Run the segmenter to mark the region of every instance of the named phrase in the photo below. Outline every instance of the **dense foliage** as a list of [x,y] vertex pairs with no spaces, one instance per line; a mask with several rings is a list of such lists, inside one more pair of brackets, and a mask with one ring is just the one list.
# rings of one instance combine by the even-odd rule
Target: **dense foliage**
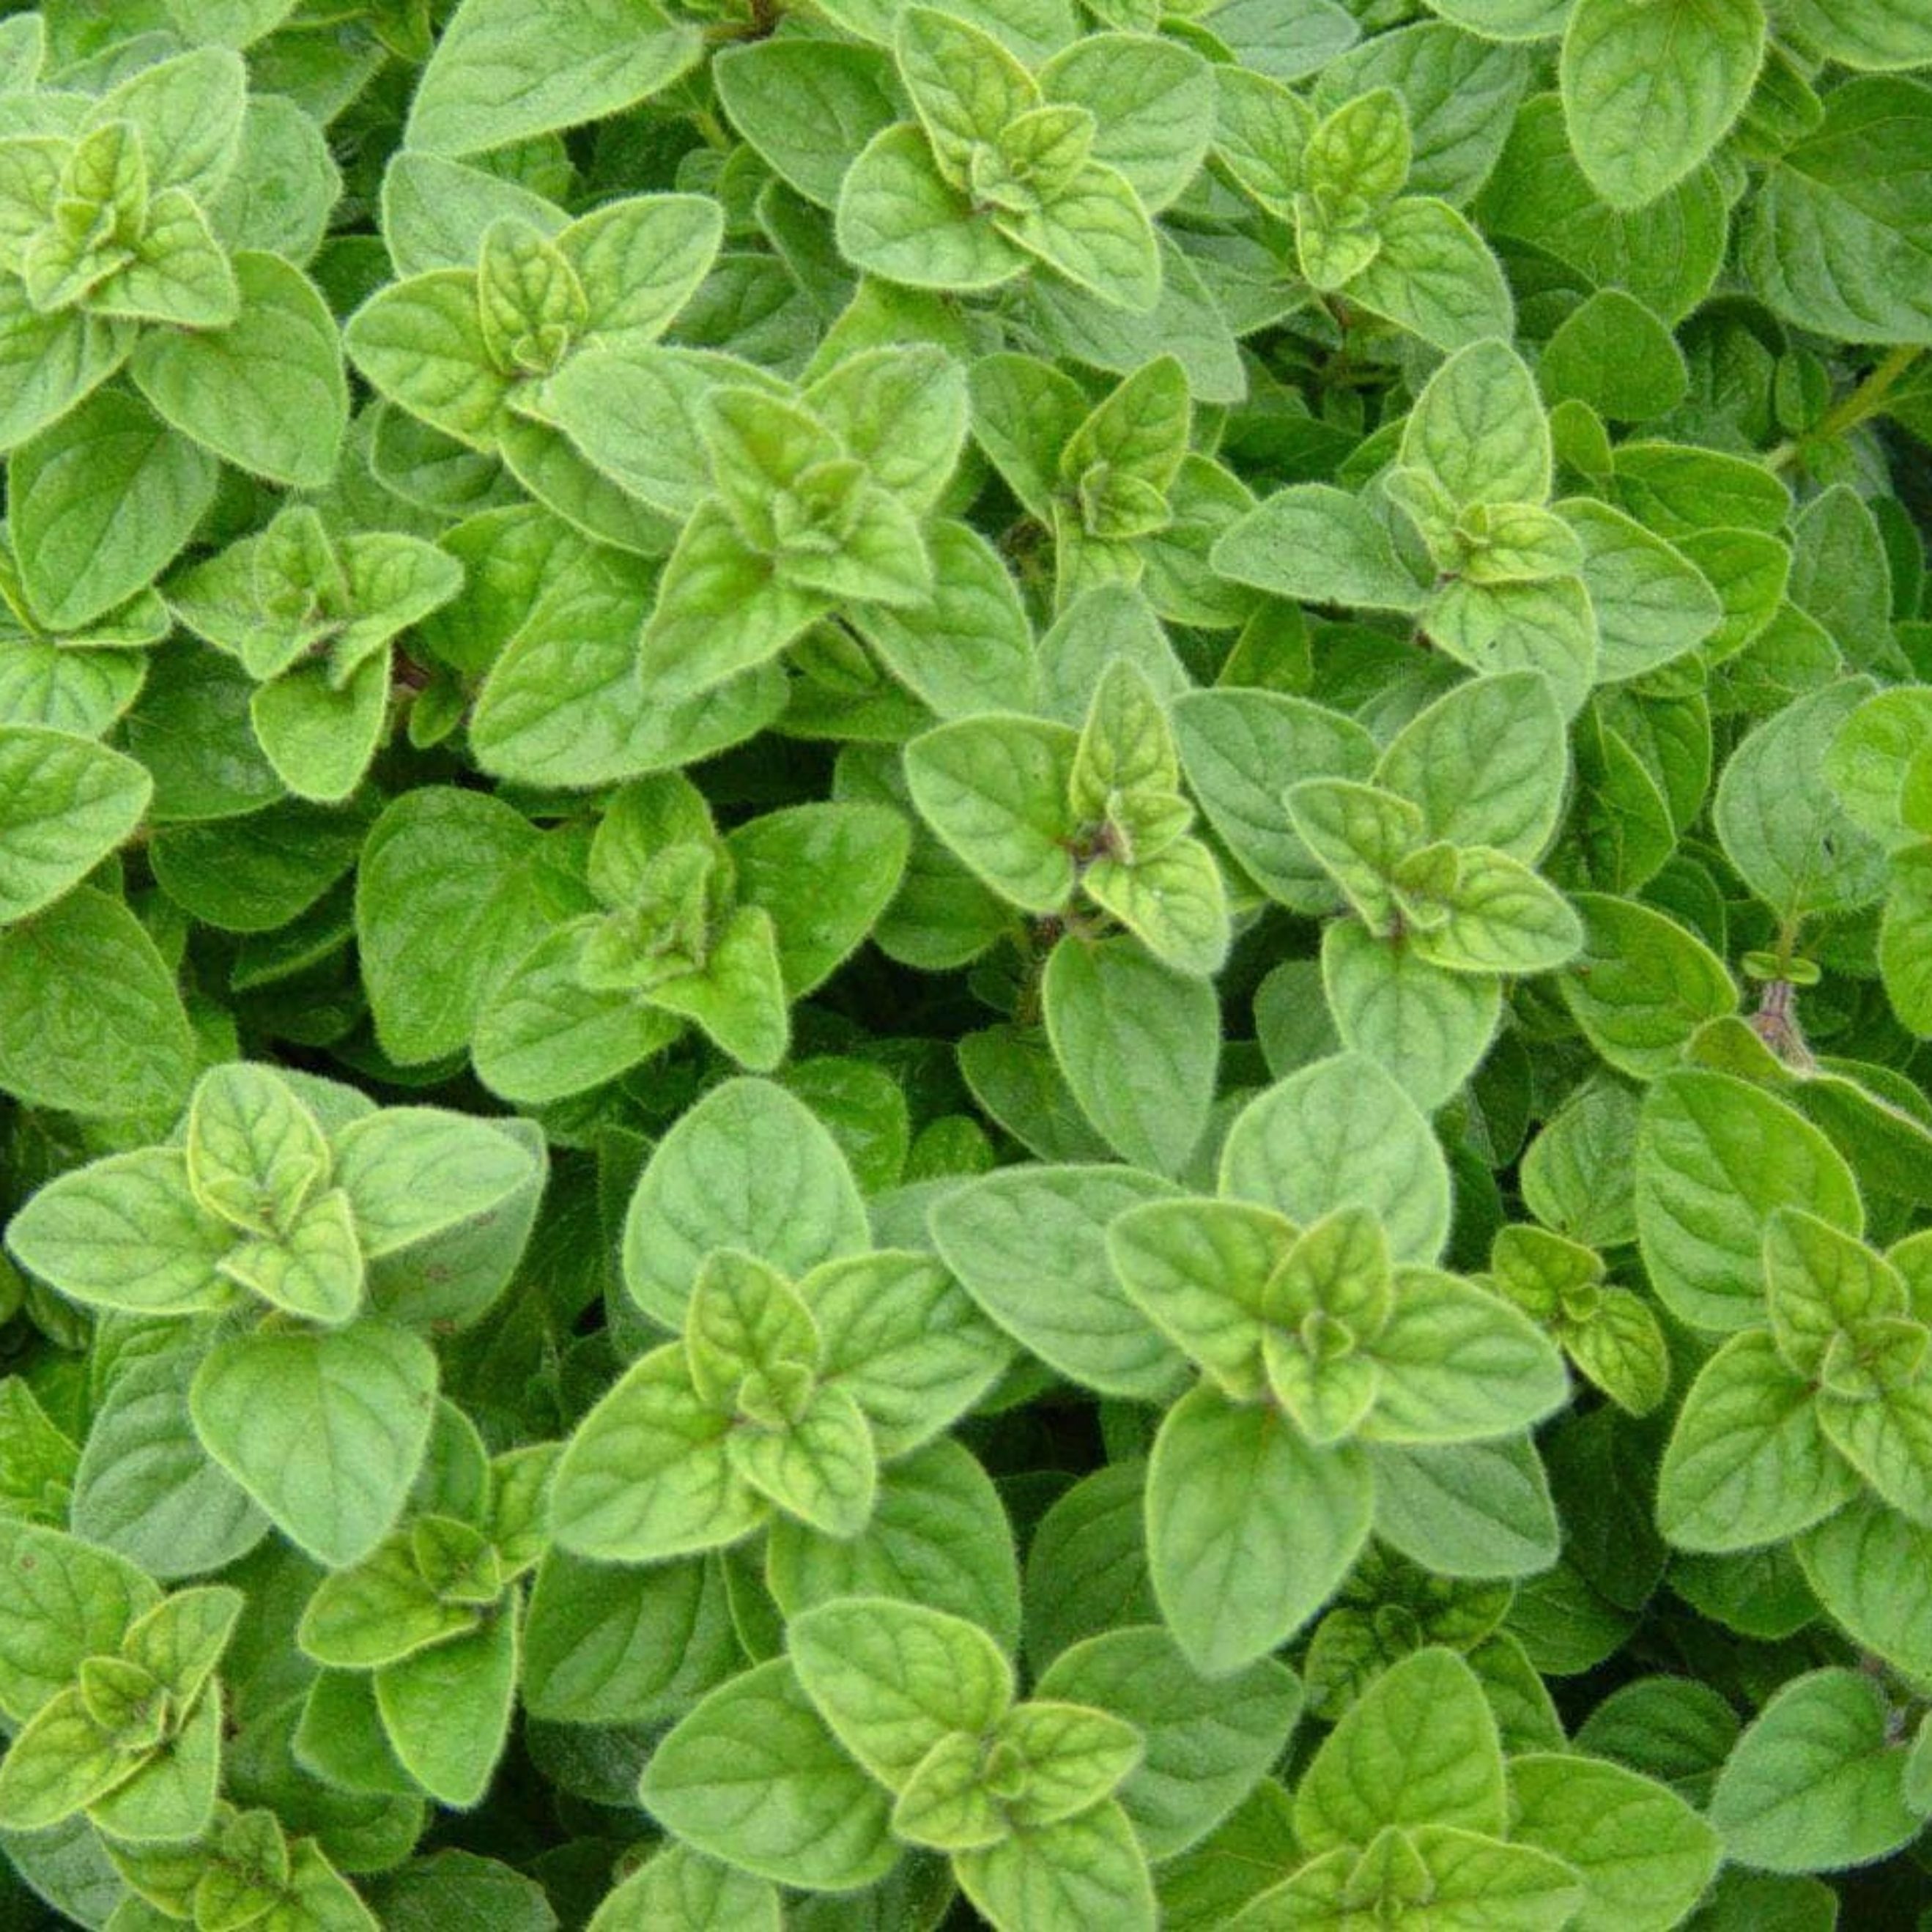
[[1932,1898],[1932,10],[1911,0],[51,0],[0,8],[0,1924],[210,1931],[1168,1932],[1772,1932],[1919,1923]]

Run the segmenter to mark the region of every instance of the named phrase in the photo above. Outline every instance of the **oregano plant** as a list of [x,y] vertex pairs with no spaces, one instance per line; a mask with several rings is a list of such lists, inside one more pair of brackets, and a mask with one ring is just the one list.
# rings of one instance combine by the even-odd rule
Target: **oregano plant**
[[121,1932],[967,1932],[1734,1931],[1917,1924],[1932,1895],[1932,17],[1916,0],[5,0],[0,5],[0,1922]]

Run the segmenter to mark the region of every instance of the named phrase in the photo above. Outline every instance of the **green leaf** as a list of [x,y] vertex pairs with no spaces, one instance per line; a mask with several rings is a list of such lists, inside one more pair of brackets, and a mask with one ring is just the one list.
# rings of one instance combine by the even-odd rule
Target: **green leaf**
[[238,1063],[210,1070],[197,1084],[189,1109],[185,1148],[188,1180],[197,1202],[245,1234],[271,1237],[297,1216],[314,1190],[328,1178],[332,1162],[328,1144],[316,1119],[287,1084],[266,1066]]
[[1272,692],[1226,688],[1184,693],[1173,710],[1174,730],[1189,780],[1214,830],[1241,864],[1272,896],[1299,911],[1332,910],[1337,901],[1328,874],[1298,832],[1281,784],[1283,775],[1331,775],[1348,781],[1366,779],[1375,760],[1374,740],[1354,720],[1304,700]]
[[794,1001],[814,991],[859,946],[898,891],[909,854],[908,828],[901,814],[856,801],[814,802],[766,814],[740,825],[724,842],[736,869],[740,900],[767,912],[775,926],[777,953],[786,996]]
[[374,1676],[376,1699],[392,1748],[406,1770],[438,1802],[462,1810],[474,1805],[484,1796],[505,1744],[514,1706],[518,1658],[517,1618],[513,1604],[504,1606],[473,1631],[381,1666]]
[[1859,1495],[1828,1519],[1799,1536],[1794,1546],[1804,1578],[1827,1611],[1855,1641],[1910,1676],[1922,1676],[1932,1657],[1932,1610],[1919,1583],[1932,1540],[1932,1532],[1869,1495]]
[[64,1689],[40,1708],[14,1738],[0,1763],[0,1824],[11,1832],[44,1830],[98,1801],[138,1774],[148,1759],[144,1753],[118,1748],[111,1734],[88,1714],[79,1688]]
[[1019,1631],[1019,1581],[1010,1526],[997,1492],[981,1465],[956,1441],[944,1437],[883,1468],[870,1522],[856,1537],[843,1539],[826,1537],[788,1519],[773,1522],[767,1546],[766,1582],[787,1616],[839,1598],[885,1596],[899,1598],[969,1619],[988,1630],[1004,1649],[1013,1647]]
[[1199,167],[1214,123],[1214,92],[1211,70],[1196,54],[1175,41],[1138,34],[1088,34],[1064,49],[1039,70],[1039,84],[1048,100],[1085,106],[1097,123],[1093,152],[1096,158],[1120,172],[1149,212],[1157,212],[1179,196]]
[[1561,1858],[1581,1876],[1586,1888],[1584,1908],[1573,1922],[1580,1932],[1662,1932],[1682,1922],[1712,1878],[1721,1857],[1718,1835],[1682,1798],[1654,1780],[1600,1760],[1554,1751],[1513,1756],[1508,1767],[1512,1804],[1511,1838]]
[[1888,1000],[1901,1024],[1922,1037],[1932,1034],[1932,954],[1928,952],[1928,940],[1932,938],[1932,846],[1920,846],[1900,856],[1892,865],[1891,890],[1882,918],[1878,958]]
[[169,1113],[184,1102],[194,1072],[194,1044],[176,980],[144,927],[119,900],[82,886],[0,936],[0,1085],[23,1103],[54,1107],[87,1117]]
[[1714,796],[1713,821],[1726,856],[1753,891],[1784,919],[1850,910],[1878,898],[1885,888],[1883,848],[1848,815],[1827,785],[1795,790],[1786,776],[1793,769],[1821,770],[1837,734],[1871,689],[1868,681],[1847,679],[1800,698],[1752,730],[1725,764]]
[[1682,1548],[1715,1551],[1742,1550],[1782,1540],[1826,1518],[1858,1493],[1858,1476],[1833,1448],[1822,1429],[1810,1386],[1780,1360],[1768,1332],[1756,1329],[1731,1337],[1706,1364],[1684,1400],[1658,1472],[1658,1521],[1665,1535]]
[[302,272],[275,255],[244,250],[233,260],[241,309],[226,328],[147,332],[130,368],[136,386],[159,416],[177,430],[236,466],[278,483],[310,489],[325,484],[334,473],[349,414],[349,397],[336,326],[319,292]]
[[1831,1870],[1880,1858],[1916,1835],[1922,1822],[1904,1802],[1903,1780],[1907,1746],[1890,1736],[1882,1693],[1873,1679],[1850,1669],[1826,1668],[1788,1680],[1743,1734],[1719,1778],[1708,1812],[1731,1858],[1757,1869],[1776,1871]]
[[1724,1073],[1690,1070],[1670,1072],[1653,1084],[1644,1102],[1636,1142],[1637,1227],[1647,1272],[1667,1308],[1692,1325],[1725,1333],[1751,1326],[1762,1319],[1762,1237],[1769,1215],[1780,1205],[1799,1204],[1850,1234],[1862,1231],[1863,1212],[1852,1173],[1822,1133],[1772,1094]]
[[744,1672],[706,1697],[658,1744],[644,1772],[639,1792],[644,1806],[688,1846],[737,1868],[787,1886],[850,1891],[882,1876],[898,1855],[888,1832],[886,1795],[847,1756],[805,1693],[788,1660],[779,1658]]
[[1144,1742],[1144,1757],[1114,1793],[1150,1858],[1169,1858],[1205,1835],[1244,1798],[1279,1755],[1302,1708],[1301,1688],[1291,1671],[1270,1658],[1228,1676],[1210,1679],[1196,1673],[1165,1631],[1143,1626],[1114,1630],[1063,1651],[1038,1681],[1040,1697],[1070,1700],[1108,1711],[1136,1727]]
[[364,1268],[348,1198],[338,1188],[310,1198],[277,1233],[244,1240],[220,1263],[221,1274],[276,1308],[321,1324],[338,1325],[355,1316],[362,1300]]
[[818,1364],[820,1379],[849,1393],[862,1411],[880,1456],[890,1460],[928,1442],[967,1410],[1009,1361],[1008,1348],[941,1266],[926,1255],[884,1250],[820,1264],[800,1282],[797,1294],[818,1324],[821,1340]]
[[1505,1825],[1504,1768],[1494,1718],[1474,1673],[1454,1652],[1434,1646],[1419,1650],[1385,1671],[1349,1708],[1318,1750],[1296,1790],[1295,1840],[1305,1854],[1317,1855],[1337,1847],[1366,1848],[1384,1828],[1444,1825],[1498,1836]]
[[1596,1050],[1611,1066],[1641,1081],[1659,1077],[1680,1063],[1684,1048],[1703,1023],[1736,1010],[1737,991],[1724,963],[1691,933],[1667,916],[1630,899],[1580,893],[1571,902],[1584,920],[1583,952],[1574,968],[1557,981],[1565,1004]]
[[1587,404],[1604,417],[1618,422],[1640,422],[1666,414],[1683,400],[1689,388],[1689,374],[1682,352],[1661,320],[1636,297],[1619,289],[1606,287],[1591,296],[1564,320],[1546,345],[1538,368],[1544,393],[1552,404],[1570,398]]
[[1421,586],[1399,560],[1387,531],[1358,498],[1326,484],[1302,484],[1276,493],[1235,524],[1216,541],[1210,555],[1214,569],[1222,575],[1286,598],[1399,611],[1418,610],[1424,598]]
[[1148,1551],[1154,1587],[1163,1619],[1195,1669],[1211,1677],[1244,1667],[1276,1647],[1312,1617],[1336,1588],[1367,1538],[1372,1508],[1373,1477],[1361,1450],[1352,1444],[1315,1450],[1272,1408],[1234,1405],[1204,1384],[1171,1408],[1156,1438],[1148,1478]]
[[910,287],[959,292],[994,288],[1024,272],[1028,254],[986,218],[939,171],[923,131],[914,124],[902,121],[880,131],[857,154],[844,173],[837,208],[836,237],[840,254],[860,269]]
[[1402,944],[1383,941],[1354,920],[1333,923],[1324,934],[1322,958],[1324,991],[1343,1047],[1376,1061],[1419,1107],[1431,1112],[1447,1101],[1480,1063],[1496,1033],[1502,1006],[1499,982],[1482,976],[1450,972],[1431,964]]
[[1528,671],[1466,680],[1412,718],[1389,743],[1374,769],[1372,783],[1412,800],[1422,808],[1427,836],[1462,845],[1488,846],[1532,863],[1548,845],[1561,814],[1567,770],[1562,718],[1547,681]]
[[[1165,1399],[1184,1372],[1182,1358],[1124,1294],[1108,1262],[1106,1236],[1110,1221],[1130,1206],[1174,1194],[1171,1184],[1130,1168],[1100,1167],[1022,1167],[987,1176],[942,1196],[928,1216],[933,1239],[947,1265],[989,1318],[1055,1370],[1104,1394],[1144,1400]],[[1043,1274],[1054,1280],[1056,1293],[1045,1298],[1037,1291]]]
[[1365,1439],[1407,1443],[1458,1441],[1508,1434],[1544,1417],[1562,1404],[1569,1388],[1557,1349],[1528,1318],[1486,1291],[1433,1269],[1398,1268],[1393,1308],[1388,1324],[1363,1346],[1380,1373],[1374,1406],[1361,1429]]
[[710,70],[726,111],[740,134],[783,179],[806,197],[828,208],[836,208],[847,164],[879,131],[903,116],[900,92],[889,59],[872,48],[833,43],[809,48],[779,38],[722,49]]
[[401,1508],[427,1444],[436,1381],[435,1358],[426,1342],[404,1331],[369,1321],[320,1334],[266,1330],[218,1343],[197,1371],[189,1398],[196,1430],[208,1451],[298,1548],[334,1568],[360,1562],[386,1534]]
[[950,1732],[992,1732],[1006,1715],[1015,1693],[1011,1668],[991,1638],[977,1625],[926,1607],[881,1597],[837,1600],[794,1616],[788,1628],[788,1648],[800,1682],[840,1742],[869,1772],[894,1791],[902,1790],[928,1752]]
[[0,1707],[14,1723],[22,1724],[74,1681],[84,1660],[92,1654],[118,1654],[128,1630],[163,1600],[158,1588],[130,1561],[56,1528],[9,1525],[0,1549],[9,1587],[0,1597]]
[[1514,350],[1500,340],[1474,344],[1450,356],[1430,378],[1418,398],[1402,434],[1401,461],[1421,470],[1460,511],[1478,503],[1542,503],[1549,494],[1552,464],[1548,430],[1533,377]]
[[845,1160],[827,1130],[797,1100],[768,1082],[740,1078],[715,1088],[658,1142],[632,1198],[622,1236],[625,1284],[640,1308],[668,1326],[681,1327],[686,1301],[704,1257],[718,1247],[738,1247],[795,1280],[821,1263],[865,1251],[870,1245],[863,1206]]
[[1298,1239],[1294,1225],[1272,1213],[1234,1202],[1156,1199],[1118,1214],[1107,1231],[1107,1251],[1115,1274],[1133,1304],[1235,1402],[1255,1401],[1264,1394],[1263,1342],[1267,1324],[1281,1318],[1270,1306],[1268,1290]]
[[692,26],[673,24],[652,0],[570,0],[548,20],[542,47],[532,52],[525,18],[509,0],[464,0],[441,34],[415,94],[406,133],[410,147],[442,155],[476,153],[612,114],[665,88],[700,58],[702,41]]
[[845,1537],[856,1534],[870,1516],[877,1486],[877,1458],[864,1414],[850,1394],[842,1388],[821,1386],[812,1393],[802,1412],[778,1429],[740,1424],[724,1439],[727,1456],[733,1471],[778,1508],[829,1535]]
[[1766,19],[1760,0],[1670,0],[1667,4],[1630,9],[1610,0],[1580,0],[1564,34],[1560,70],[1566,122],[1579,164],[1597,191],[1616,207],[1637,208],[1652,202],[1704,160],[1742,112],[1758,74],[1766,39]]
[[998,1931],[1073,1932],[1073,1928],[1103,1923],[1127,1932],[1150,1932],[1158,1922],[1153,1888],[1142,1850],[1127,1816],[1118,1803],[1108,1800],[1088,1810],[1040,1828],[1015,1832],[994,1846],[955,1854],[954,1870],[967,1897]]
[[124,362],[135,344],[139,326],[130,321],[72,311],[44,316],[31,305],[24,284],[13,275],[0,276],[0,367],[8,378],[0,408],[0,449],[12,449],[49,427],[83,400]]
[[1150,962],[1138,949],[1121,940],[1088,946],[1063,938],[1048,961],[1042,984],[1043,1010],[1056,1056],[1085,1113],[1124,1160],[1168,1175],[1178,1172],[1204,1130],[1213,1094],[1220,1040],[1218,1006],[1208,986]]
[[1452,1576],[1528,1576],[1547,1569],[1557,1560],[1559,1528],[1546,1474],[1534,1448],[1522,1437],[1504,1437],[1480,1442],[1405,1448],[1376,1444],[1370,1454],[1376,1481],[1375,1532],[1382,1540],[1431,1570]]
[[185,544],[214,495],[218,465],[204,452],[159,420],[140,401],[121,392],[99,392],[14,452],[7,466],[10,529],[24,590],[38,619],[54,629],[76,629],[142,590]]
[[134,761],[83,738],[22,724],[0,729],[0,924],[25,919],[78,883],[132,832],[146,812],[152,794],[152,780]]
[[590,1921],[590,1932],[625,1932],[625,1928],[646,1924],[677,1928],[677,1932],[782,1932],[781,1899],[770,1883],[714,1862],[674,1844],[650,1858],[605,1897]]
[[731,1412],[706,1402],[693,1386],[683,1348],[674,1344],[654,1350],[635,1363],[579,1424],[563,1454],[553,1484],[550,1508],[552,1532],[560,1547],[606,1562],[653,1562],[730,1544],[756,1527],[769,1514],[769,1504],[742,1476],[727,1446],[734,1425]]
[[912,797],[921,815],[950,849],[996,892],[1025,910],[1045,914],[1062,908],[1072,890],[1076,869],[1070,844],[1076,829],[1066,794],[1078,738],[1072,729],[1040,720],[989,714],[937,727],[907,747],[905,771]]
[[1744,216],[1740,232],[1740,260],[1754,288],[1778,314],[1799,326],[1861,342],[1924,343],[1932,339],[1932,274],[1915,218],[1925,129],[1932,122],[1932,89],[1906,78],[1853,79],[1826,94],[1822,123],[1781,155]]
[[1426,1118],[1391,1076],[1373,1060],[1352,1052],[1319,1060],[1271,1088],[1245,1107],[1228,1131],[1220,1165],[1221,1192],[1232,1198],[1257,1202],[1304,1225],[1340,1208],[1365,1208],[1380,1218],[1395,1261],[1431,1262],[1440,1252],[1449,1228],[1450,1192],[1447,1166]]
[[1684,554],[1610,506],[1588,498],[1568,498],[1557,508],[1584,547],[1582,574],[1598,621],[1598,676],[1604,683],[1638,677],[1706,644],[1719,628],[1725,610],[1717,590]]
[[1408,330],[1436,348],[1452,352],[1514,332],[1514,304],[1502,266],[1477,230],[1448,202],[1416,195],[1398,200],[1382,215],[1378,224],[1378,248],[1373,258],[1346,282],[1346,298]]

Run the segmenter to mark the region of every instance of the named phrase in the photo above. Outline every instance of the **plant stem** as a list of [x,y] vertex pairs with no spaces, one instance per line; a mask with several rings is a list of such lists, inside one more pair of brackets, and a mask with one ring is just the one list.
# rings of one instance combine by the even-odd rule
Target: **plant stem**
[[1774,470],[1789,467],[1796,460],[1806,444],[1844,434],[1880,411],[1888,396],[1925,352],[1918,345],[1900,344],[1891,350],[1858,385],[1826,410],[1813,430],[1803,438],[1786,441],[1770,452],[1766,460]]

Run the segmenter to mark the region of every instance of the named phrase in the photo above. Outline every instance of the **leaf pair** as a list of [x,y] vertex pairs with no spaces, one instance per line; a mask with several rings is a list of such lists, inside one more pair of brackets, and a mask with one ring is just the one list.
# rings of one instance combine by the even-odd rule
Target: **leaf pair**
[[1659,1474],[1658,1515],[1666,1534],[1685,1548],[1735,1550],[1780,1540],[1822,1522],[1865,1491],[1916,1525],[1932,1524],[1932,1384],[1928,1372],[1928,1243],[1913,1237],[1881,1257],[1851,1234],[1803,1208],[1779,1207],[1768,1216],[1762,1239],[1762,1279],[1769,1325],[1735,1334],[1707,1361],[1686,1396]]
[[0,1824],[14,1832],[44,1830],[84,1810],[106,1832],[131,1840],[192,1838],[207,1826],[216,1802],[222,1730],[222,1698],[213,1675],[244,1604],[241,1593],[223,1586],[188,1588],[165,1598],[134,1565],[58,1531],[14,1527],[0,1546],[8,1574],[8,1606],[0,1620],[8,1664],[0,1672],[0,1705],[20,1727],[0,1764]]
[[[1107,157],[1136,150],[1135,173],[1156,200],[1172,199],[1197,166],[1204,142],[1162,98],[1169,87],[1203,92],[1198,58],[1148,57],[1126,37],[1102,37],[1048,62],[1037,78],[994,35],[952,14],[914,6],[901,13],[894,49],[897,74],[918,118],[884,128],[850,164],[838,196],[837,233],[840,251],[862,269],[913,286],[966,291],[997,287],[1038,263],[1102,302],[1138,312],[1152,309],[1160,293],[1162,272],[1153,223],[1136,180]],[[1132,67],[1107,73],[1108,41],[1131,64],[1156,70],[1135,87]]]
[[[787,1628],[789,1660],[764,1667],[794,1684],[802,1713],[826,1728],[826,1743],[860,1766],[848,1828],[864,1816],[898,1843],[946,1852],[967,1897],[1002,1932],[1070,1932],[1103,1907],[1110,1922],[1150,1928],[1156,1919],[1146,1857],[1114,1793],[1142,1760],[1144,1740],[1136,1726],[1099,1708],[1047,1696],[1016,1702],[1012,1665],[978,1626],[919,1604],[863,1596],[835,1600],[793,1616]],[[802,1861],[781,1860],[747,1838],[721,1842],[718,1817],[694,1776],[731,1702],[748,1700],[764,1672],[753,1672],[713,1696],[665,1740],[642,1781],[642,1800],[688,1841],[755,1871],[805,1883]]]
[[572,1436],[559,1472],[553,1508],[554,1532],[563,1548],[606,1561],[650,1562],[733,1543],[778,1514],[835,1538],[854,1536],[872,1516],[880,1462],[919,1447],[970,1406],[1003,1366],[1004,1352],[992,1338],[959,1322],[960,1293],[938,1264],[914,1253],[887,1250],[823,1262],[793,1283],[771,1264],[738,1249],[712,1250],[700,1265],[685,1313],[682,1340],[645,1354],[596,1406]]
[[[838,363],[794,397],[741,379],[698,385],[681,406],[694,417],[708,478],[667,564],[641,644],[642,675],[656,700],[681,700],[724,683],[775,657],[812,626],[846,605],[914,610],[929,600],[934,580],[922,524],[937,503],[964,443],[967,410],[964,377],[944,352],[931,346],[869,350]],[[632,379],[627,392],[635,409],[679,407],[676,389],[660,400]],[[646,364],[642,383],[672,376],[676,365]]]
[[404,1790],[422,1789],[443,1804],[466,1808],[482,1798],[503,1748],[513,1712],[519,1659],[520,1578],[537,1560],[546,1541],[548,1486],[557,1450],[545,1444],[507,1452],[490,1462],[476,1508],[462,1515],[431,1510],[415,1515],[358,1563],[326,1577],[309,1599],[296,1636],[304,1652],[325,1667],[312,1685],[296,1738],[296,1750],[322,1774],[354,1790],[367,1790],[382,1766],[394,1766]]
[[1207,845],[1187,833],[1193,810],[1179,789],[1180,766],[1165,708],[1144,674],[1124,658],[1111,664],[1096,688],[1083,730],[1022,716],[982,716],[935,728],[906,748],[907,781],[920,814],[964,863],[1007,901],[1036,914],[1066,914],[1078,892],[1140,938],[1156,958],[1178,972],[1204,976],[1219,969],[1230,940],[1228,915],[1219,868]]
[[296,796],[325,802],[345,800],[362,781],[387,728],[393,675],[392,640],[457,597],[464,584],[461,563],[433,543],[400,534],[362,531],[334,536],[313,507],[286,506],[264,530],[184,572],[168,586],[170,608],[188,627],[237,658],[257,686],[249,704],[254,734],[275,772]]

